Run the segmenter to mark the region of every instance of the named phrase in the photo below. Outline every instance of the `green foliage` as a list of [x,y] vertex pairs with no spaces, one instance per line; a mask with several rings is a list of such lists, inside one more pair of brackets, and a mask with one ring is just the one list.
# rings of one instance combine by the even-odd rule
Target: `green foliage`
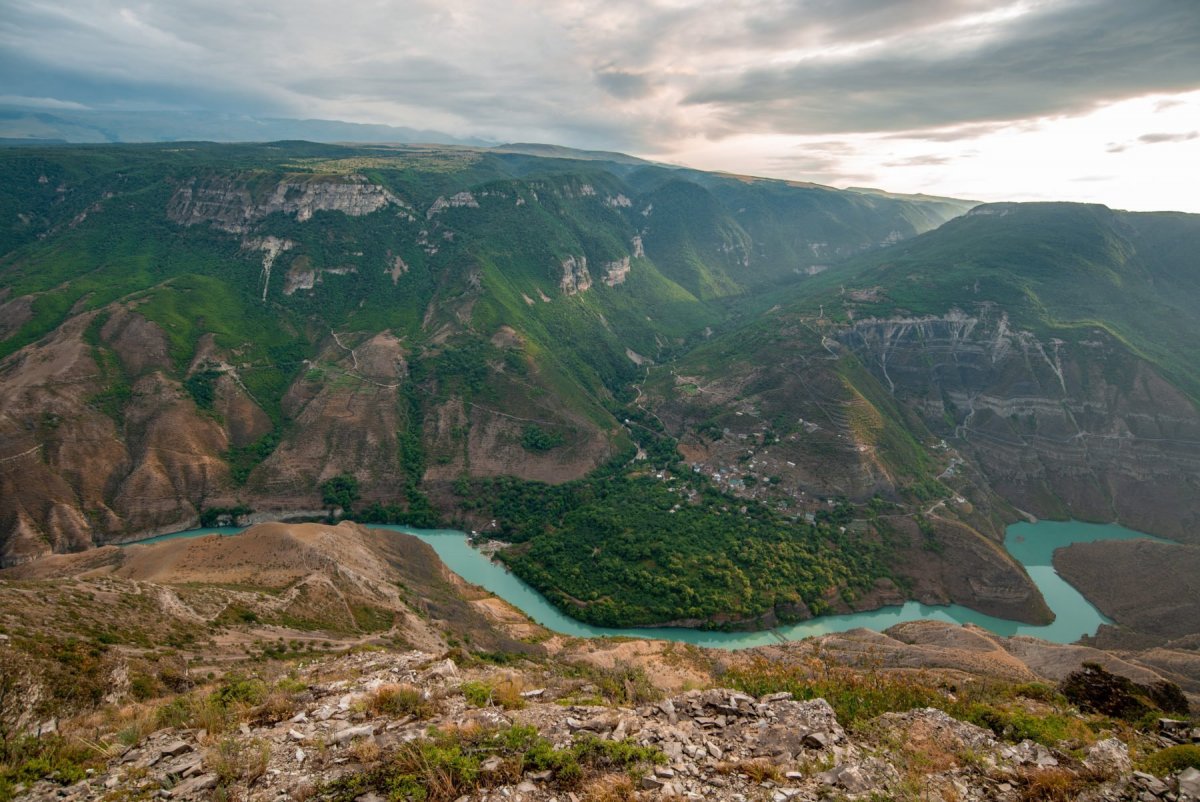
[[223,455],[230,468],[230,477],[237,486],[243,486],[255,468],[269,457],[274,451],[282,439],[282,431],[276,428],[252,443],[244,446],[233,446]]
[[486,512],[497,520],[501,535],[524,546],[500,554],[514,572],[572,615],[597,625],[624,626],[688,619],[718,623],[751,621],[772,611],[782,619],[806,617],[829,589],[844,587],[864,592],[876,578],[887,574],[886,546],[880,541],[839,531],[840,524],[854,513],[848,505],[824,514],[815,525],[784,519],[765,505],[727,496],[693,478],[689,471],[684,480],[614,475],[552,486],[501,479],[479,485]]
[[562,434],[557,432],[551,433],[547,432],[535,424],[531,424],[524,428],[521,441],[522,447],[529,451],[540,452],[546,452],[563,444],[564,438]]
[[203,369],[186,378],[183,383],[185,388],[192,397],[198,407],[203,410],[212,410],[215,399],[215,392],[216,382],[222,375],[220,371],[213,369]]
[[350,516],[353,505],[360,497],[358,481],[353,475],[343,474],[332,478],[321,484],[322,502],[324,506],[331,509],[340,508],[344,516]]
[[84,779],[89,768],[95,768],[102,764],[102,756],[91,746],[53,734],[41,737],[24,737],[0,745],[0,802],[7,802],[15,797],[15,787],[45,780],[63,786],[72,785]]
[[1139,770],[1161,777],[1167,776],[1191,768],[1200,769],[1200,745],[1188,744],[1168,747],[1152,753],[1142,760],[1138,766]]
[[[514,782],[527,771],[552,771],[552,785],[564,790],[575,788],[586,776],[613,771],[628,771],[640,765],[662,763],[666,759],[658,749],[638,745],[632,740],[608,741],[589,735],[578,737],[570,747],[557,748],[531,726],[513,726],[497,729],[432,730],[430,739],[400,744],[378,767],[362,773],[347,775],[319,787],[318,798],[332,802],[347,802],[372,792],[394,799],[411,799],[420,802],[448,802],[463,795]],[[495,758],[501,759],[499,771],[482,772],[483,762]]]
[[205,528],[218,526],[222,518],[228,518],[233,525],[237,525],[237,521],[240,517],[251,514],[254,510],[244,505],[237,505],[232,507],[203,507],[200,512],[200,526]]
[[[935,677],[909,673],[889,672],[872,668],[849,668],[830,664],[815,657],[802,663],[785,664],[760,658],[727,673],[723,681],[754,696],[786,691],[798,699],[822,698],[830,703],[844,727],[856,728],[883,714],[933,707],[953,717],[992,730],[996,736],[1012,742],[1029,739],[1048,746],[1057,746],[1064,740],[1089,743],[1095,740],[1095,730],[1065,705],[1055,702],[1051,709],[1031,713],[1019,698],[1027,689],[1009,684],[975,683],[950,689]],[[1095,726],[1111,725],[1111,720],[1101,719]]]

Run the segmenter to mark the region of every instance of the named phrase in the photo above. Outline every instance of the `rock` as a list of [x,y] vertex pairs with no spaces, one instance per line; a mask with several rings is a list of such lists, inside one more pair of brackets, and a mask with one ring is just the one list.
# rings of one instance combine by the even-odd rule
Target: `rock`
[[1110,738],[1098,742],[1087,749],[1083,761],[1084,767],[1089,771],[1106,778],[1121,776],[1129,773],[1132,769],[1132,764],[1127,745],[1116,738]]
[[832,745],[833,737],[830,733],[820,732],[813,732],[803,736],[802,741],[802,745],[809,748],[820,750],[825,749]]
[[526,794],[533,793],[537,793],[538,787],[531,782],[527,781],[524,781],[516,786],[516,790],[520,793]]
[[777,762],[787,762],[803,752],[805,748],[826,749],[845,740],[845,733],[837,721],[835,713],[825,700],[819,699],[804,702],[782,701],[775,703],[772,709],[775,714],[774,720],[767,726],[762,728],[753,744],[753,751],[755,755],[769,758]]
[[361,725],[357,726],[347,727],[336,732],[330,736],[329,741],[333,744],[340,744],[345,743],[357,738],[371,737],[374,733],[374,727],[371,725]]
[[553,775],[553,770],[543,770],[545,771],[529,772],[525,775],[529,780],[542,782],[550,780]]
[[160,756],[165,757],[174,757],[192,751],[193,747],[189,744],[181,740],[176,740],[170,742],[160,749]]
[[218,775],[210,773],[191,778],[177,785],[168,792],[171,799],[184,799],[211,789],[217,785],[219,780]]
[[497,756],[492,756],[483,761],[480,766],[480,770],[485,773],[493,773],[497,771],[502,767],[504,762],[502,757]]
[[453,661],[448,658],[427,668],[422,676],[428,678],[456,679],[459,675],[458,668]]
[[653,776],[649,775],[642,778],[640,783],[643,790],[658,790],[664,787],[665,783],[661,780]]
[[1134,772],[1135,784],[1140,788],[1150,793],[1155,796],[1160,796],[1164,794],[1169,790],[1167,785],[1161,780],[1151,775],[1140,772]]
[[300,742],[305,740],[307,736],[303,733],[295,729],[289,729],[287,735],[289,739],[295,741]]
[[297,763],[303,763],[306,758],[306,754],[302,748],[297,748],[294,754],[294,757]]
[[1193,767],[1189,767],[1180,773],[1177,778],[1178,790],[1181,802],[1183,799],[1200,800],[1200,769]]
[[185,752],[184,754],[158,762],[155,769],[167,775],[186,778],[200,774],[202,761],[200,755],[193,752]]
[[656,767],[654,771],[655,776],[662,779],[671,779],[675,777],[675,771],[668,767]]

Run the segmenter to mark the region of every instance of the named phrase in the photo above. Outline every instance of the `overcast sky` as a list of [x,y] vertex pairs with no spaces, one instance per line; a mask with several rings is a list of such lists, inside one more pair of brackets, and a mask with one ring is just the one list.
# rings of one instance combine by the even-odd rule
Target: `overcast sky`
[[1200,0],[339,0],[0,0],[0,102],[105,109],[182,109],[383,123],[507,141],[532,141],[618,150],[707,169],[984,199],[1062,199],[1097,201],[1128,209],[1200,209]]

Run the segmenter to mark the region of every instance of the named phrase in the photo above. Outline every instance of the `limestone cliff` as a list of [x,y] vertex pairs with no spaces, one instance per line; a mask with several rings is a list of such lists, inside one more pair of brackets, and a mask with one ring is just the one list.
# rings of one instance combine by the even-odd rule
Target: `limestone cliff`
[[194,177],[181,183],[174,192],[167,209],[169,219],[183,225],[209,223],[217,228],[234,233],[246,233],[259,221],[272,214],[279,213],[294,217],[300,222],[310,220],[317,211],[334,211],[353,216],[366,215],[392,205],[408,210],[408,204],[389,191],[360,175],[320,176],[295,174],[264,188],[256,186],[251,177],[244,178],[224,176]]
[[1200,491],[1200,414],[1192,402],[1148,364],[1104,331],[1092,328],[1070,342],[1013,328],[1003,312],[985,306],[969,314],[957,311],[943,316],[864,319],[836,332],[839,340],[858,355],[899,400],[920,413],[929,429],[952,440],[982,471],[994,489],[1018,508],[1040,517],[1119,521],[1127,526],[1194,542],[1200,537],[1200,510],[1194,503]]

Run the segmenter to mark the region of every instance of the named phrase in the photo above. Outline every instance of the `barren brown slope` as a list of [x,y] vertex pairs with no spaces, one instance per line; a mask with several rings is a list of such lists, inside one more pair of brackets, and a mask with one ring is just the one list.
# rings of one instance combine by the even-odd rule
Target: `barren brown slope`
[[210,622],[218,626],[263,625],[275,636],[280,628],[295,633],[320,632],[332,640],[374,638],[444,647],[448,639],[465,639],[482,649],[527,652],[533,648],[500,632],[469,598],[474,592],[455,581],[430,547],[410,535],[346,523],[338,525],[269,523],[252,527],[237,537],[209,536],[118,548],[112,546],[70,555],[54,555],[0,572],[0,579],[46,587],[68,579],[137,588],[148,586],[161,602],[159,613],[171,617]]
[[1102,612],[1124,627],[1162,639],[1179,638],[1200,633],[1200,546],[1159,543],[1147,540],[1134,540],[1075,544],[1055,552],[1053,563],[1056,570]]

